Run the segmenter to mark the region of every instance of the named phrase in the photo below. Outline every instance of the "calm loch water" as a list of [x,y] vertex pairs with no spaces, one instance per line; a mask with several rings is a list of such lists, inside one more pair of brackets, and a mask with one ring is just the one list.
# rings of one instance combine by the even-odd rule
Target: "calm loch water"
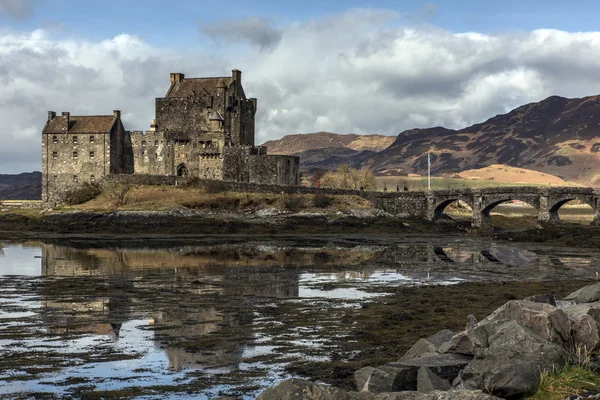
[[88,391],[118,391],[142,398],[211,398],[226,394],[252,399],[266,387],[288,377],[285,366],[304,360],[329,360],[336,351],[339,339],[350,327],[342,324],[344,311],[383,296],[381,289],[406,285],[454,284],[467,281],[591,279],[599,267],[600,253],[538,246],[503,244],[473,238],[443,237],[323,237],[245,238],[213,238],[183,241],[165,240],[102,242],[87,240],[47,242],[0,242],[0,397],[7,398],[42,397],[49,394],[77,396]]

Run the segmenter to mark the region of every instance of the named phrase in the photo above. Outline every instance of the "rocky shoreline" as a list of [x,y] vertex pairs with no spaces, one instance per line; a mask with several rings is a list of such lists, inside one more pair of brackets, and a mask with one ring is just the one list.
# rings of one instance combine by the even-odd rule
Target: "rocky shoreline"
[[12,213],[0,214],[0,237],[64,235],[83,234],[96,235],[143,234],[183,235],[228,234],[333,233],[398,233],[404,232],[417,233],[464,233],[466,228],[461,224],[450,220],[444,223],[434,223],[422,220],[410,220],[398,218],[378,210],[356,210],[352,212],[324,213],[283,213],[278,211],[242,214],[236,213],[213,213],[201,212],[185,209],[176,209],[167,211],[137,211],[42,213],[34,216]]
[[[593,351],[600,343],[600,283],[581,288],[557,302],[551,294],[530,297],[523,300],[511,300],[478,322],[473,316],[469,316],[465,330],[455,333],[445,329],[418,341],[396,361],[380,366],[367,366],[355,372],[357,392],[347,392],[337,388],[299,379],[289,379],[259,395],[258,400],[314,399],[327,400],[425,400],[442,399],[449,400],[470,399],[474,400],[519,399],[534,392],[543,373],[552,373],[570,364],[583,364],[589,361]],[[580,399],[595,398],[597,391],[584,396],[572,395]]]

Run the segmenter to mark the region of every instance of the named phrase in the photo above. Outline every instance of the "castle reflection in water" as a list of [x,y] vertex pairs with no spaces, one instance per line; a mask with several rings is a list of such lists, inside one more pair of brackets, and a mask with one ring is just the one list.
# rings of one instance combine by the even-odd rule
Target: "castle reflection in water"
[[[147,320],[143,329],[153,331],[154,347],[164,349],[171,370],[193,367],[237,369],[247,345],[254,341],[256,332],[253,328],[273,300],[299,299],[302,273],[317,271],[328,274],[336,280],[368,280],[373,272],[387,268],[399,271],[408,279],[423,279],[438,275],[440,281],[449,277],[479,279],[483,270],[490,271],[495,266],[500,271],[527,266],[519,273],[536,277],[566,272],[555,268],[567,264],[583,270],[589,267],[591,259],[573,257],[559,258],[516,248],[488,245],[484,247],[452,245],[436,246],[428,243],[362,246],[346,246],[294,247],[242,244],[195,245],[157,248],[137,248],[97,247],[89,242],[71,243],[67,245],[42,243],[42,275],[48,278],[41,293],[43,316],[50,331],[57,334],[81,334],[106,335],[117,341],[124,334],[120,329],[126,321]],[[460,271],[448,271],[448,263],[461,264]]]

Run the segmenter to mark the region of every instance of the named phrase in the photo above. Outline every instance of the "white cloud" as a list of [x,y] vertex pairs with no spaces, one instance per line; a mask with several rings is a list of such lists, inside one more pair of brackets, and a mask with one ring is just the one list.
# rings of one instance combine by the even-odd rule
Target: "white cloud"
[[[122,109],[127,130],[147,129],[154,112],[154,98],[163,96],[169,85],[168,72],[184,72],[188,76],[228,75],[233,67],[241,69],[247,95],[258,97],[257,143],[289,134],[313,132],[322,129],[341,132],[397,134],[405,129],[440,125],[452,128],[461,128],[528,102],[537,101],[554,94],[571,98],[600,93],[600,80],[596,78],[600,67],[600,32],[571,33],[553,30],[542,30],[491,35],[474,32],[456,34],[428,25],[392,26],[392,22],[403,17],[394,12],[372,9],[355,9],[343,14],[282,26],[268,51],[252,45],[219,46],[219,50],[186,52],[155,47],[135,36],[123,34],[98,42],[69,39],[54,39],[42,30],[27,33],[10,31],[0,32],[0,141],[0,174],[40,168],[39,134],[44,124],[47,110],[70,111],[74,114],[110,114],[113,109]],[[270,39],[259,35],[257,41],[268,44]]]

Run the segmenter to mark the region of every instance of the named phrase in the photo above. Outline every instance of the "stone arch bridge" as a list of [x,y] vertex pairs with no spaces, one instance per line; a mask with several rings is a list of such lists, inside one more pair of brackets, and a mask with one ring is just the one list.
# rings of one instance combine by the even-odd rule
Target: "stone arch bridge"
[[491,228],[491,221],[490,212],[498,205],[515,200],[521,201],[530,205],[538,211],[538,221],[540,225],[550,225],[560,221],[558,210],[569,201],[577,200],[589,205],[594,212],[593,225],[600,225],[600,191],[592,188],[582,187],[542,187],[516,186],[514,187],[503,187],[472,189],[463,189],[428,191],[412,192],[391,192],[380,195],[376,201],[380,208],[392,213],[425,218],[432,221],[442,218],[446,207],[456,201],[463,201],[472,208],[472,227],[483,230]]

